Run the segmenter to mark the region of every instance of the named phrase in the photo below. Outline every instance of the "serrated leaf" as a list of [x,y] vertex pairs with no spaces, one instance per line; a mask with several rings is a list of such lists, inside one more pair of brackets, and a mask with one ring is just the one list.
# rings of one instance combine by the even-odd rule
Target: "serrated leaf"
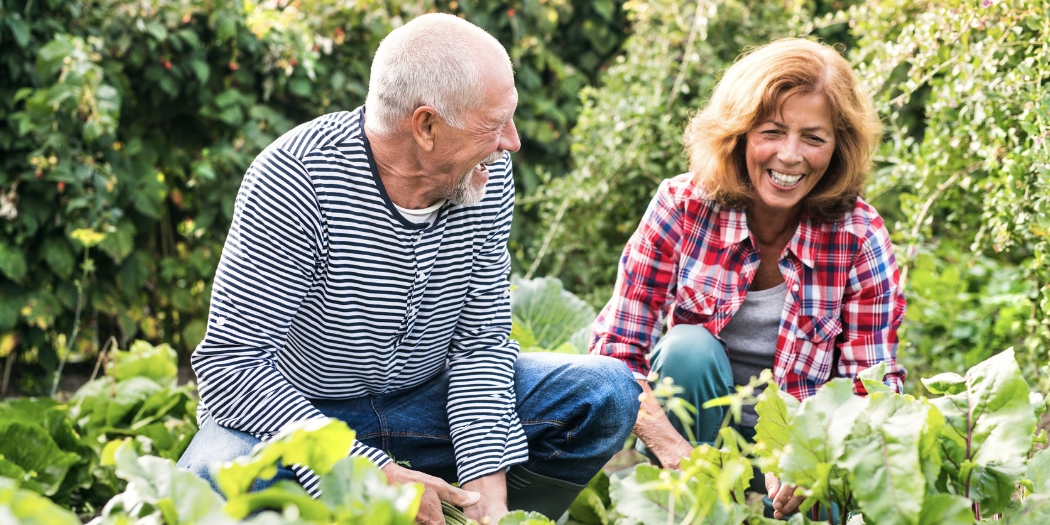
[[134,224],[129,220],[121,220],[116,227],[116,231],[108,233],[98,246],[101,249],[111,257],[115,263],[120,264],[131,253],[134,248],[134,238],[136,231]]

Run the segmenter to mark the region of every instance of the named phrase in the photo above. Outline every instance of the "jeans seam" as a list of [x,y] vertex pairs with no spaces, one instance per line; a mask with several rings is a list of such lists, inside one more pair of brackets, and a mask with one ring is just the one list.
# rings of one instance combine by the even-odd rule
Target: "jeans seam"
[[540,463],[545,461],[549,461],[554,459],[561,455],[564,451],[562,449],[558,449],[551,455],[543,458],[539,458],[529,463],[528,469],[531,470],[535,467]]
[[390,445],[387,438],[387,431],[386,418],[379,409],[378,404],[378,398],[375,396],[369,396],[370,403],[379,421],[380,426],[381,448],[383,450],[390,450]]
[[384,433],[383,436],[398,437],[421,437],[437,439],[445,441],[452,441],[450,436],[430,434],[426,433],[402,432],[394,432],[390,433]]
[[566,424],[565,422],[558,420],[528,420],[526,421],[522,421],[521,424],[524,425],[549,424],[553,424],[559,426],[565,426]]

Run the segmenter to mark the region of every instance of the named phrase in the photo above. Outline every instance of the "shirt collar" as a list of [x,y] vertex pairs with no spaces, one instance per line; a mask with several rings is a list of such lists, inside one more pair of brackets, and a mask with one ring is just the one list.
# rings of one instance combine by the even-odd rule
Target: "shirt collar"
[[[799,224],[787,247],[806,267],[813,268],[815,263],[815,230],[819,230],[822,225],[803,211]],[[721,208],[719,215],[719,220],[722,232],[721,241],[721,247],[725,248],[743,241],[749,237],[750,231],[748,227],[746,213],[743,208]]]

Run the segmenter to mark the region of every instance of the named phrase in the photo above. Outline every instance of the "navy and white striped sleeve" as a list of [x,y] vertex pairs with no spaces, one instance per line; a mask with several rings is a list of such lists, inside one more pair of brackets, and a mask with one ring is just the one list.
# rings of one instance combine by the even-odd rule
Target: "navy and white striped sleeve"
[[[250,433],[264,440],[270,438],[290,422],[323,416],[280,372],[274,355],[285,344],[291,323],[309,289],[326,243],[318,199],[306,169],[298,159],[280,148],[271,147],[259,155],[247,172],[238,193],[233,220],[215,276],[206,336],[193,355],[192,362],[199,379],[199,394],[208,414],[220,425]],[[357,442],[351,454],[367,456],[381,466],[391,461],[385,453]],[[300,473],[300,480],[309,491],[317,479],[305,479]]]
[[464,483],[526,461],[528,457],[527,440],[515,408],[514,367],[519,350],[517,343],[509,338],[511,323],[508,276],[510,269],[510,258],[506,245],[509,235],[514,203],[514,186],[508,154],[505,176],[499,198],[501,202],[491,231],[477,255],[470,277],[470,287],[451,345],[447,409],[460,483]]

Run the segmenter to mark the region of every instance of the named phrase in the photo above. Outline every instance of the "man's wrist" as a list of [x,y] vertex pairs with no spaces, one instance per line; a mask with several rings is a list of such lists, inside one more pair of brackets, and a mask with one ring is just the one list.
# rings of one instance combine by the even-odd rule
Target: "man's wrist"
[[506,485],[505,469],[501,469],[497,471],[477,478],[461,485],[461,489],[477,492],[481,494],[483,499],[491,504],[498,503],[506,507],[507,490]]

